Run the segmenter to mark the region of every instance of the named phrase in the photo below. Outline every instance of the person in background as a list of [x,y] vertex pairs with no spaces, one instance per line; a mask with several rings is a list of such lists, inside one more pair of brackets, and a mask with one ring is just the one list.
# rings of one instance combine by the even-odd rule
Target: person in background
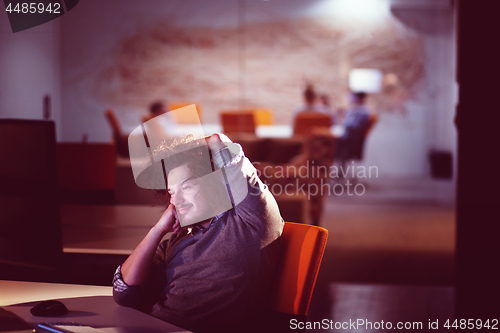
[[149,130],[153,130],[157,133],[161,133],[161,136],[166,138],[171,137],[175,130],[174,130],[176,123],[174,118],[165,105],[165,103],[161,101],[156,101],[151,104],[149,108],[149,112],[142,117],[142,122],[145,123],[157,117],[156,121],[148,123]]
[[338,119],[337,112],[333,109],[331,108],[330,103],[330,99],[328,95],[326,94],[321,94],[319,98],[319,104],[318,106],[323,113],[330,115],[330,116],[332,120],[332,124],[334,124],[338,123]]
[[334,111],[331,109],[329,96],[325,94],[321,94],[319,97],[319,107],[326,113],[331,113]]
[[368,124],[369,117],[369,113],[368,109],[365,104],[367,96],[367,94],[363,92],[353,92],[351,95],[351,102],[352,104],[350,108],[348,108],[343,124],[346,130],[346,133],[360,130],[364,130]]
[[163,101],[157,101],[152,103],[149,107],[149,113],[144,115],[142,118],[142,122],[146,122],[160,115],[167,113],[168,111]]
[[337,150],[337,155],[343,164],[348,159],[361,157],[364,139],[367,128],[369,124],[369,112],[365,104],[367,96],[367,94],[363,92],[352,92],[350,97],[351,99],[351,106],[346,111],[346,115],[343,121],[343,125],[345,129],[343,136],[340,138]]
[[317,96],[312,85],[308,84],[303,94],[304,100],[304,104],[296,108],[295,107],[294,113],[295,115],[301,112],[309,111],[318,112],[323,112],[322,107],[321,107],[317,104],[316,103]]

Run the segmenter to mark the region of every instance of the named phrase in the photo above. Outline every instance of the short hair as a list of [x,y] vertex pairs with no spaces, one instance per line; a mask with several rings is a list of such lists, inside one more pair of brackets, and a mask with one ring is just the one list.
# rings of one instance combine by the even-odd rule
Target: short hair
[[166,106],[165,105],[162,101],[156,101],[150,105],[149,109],[151,113],[156,114],[162,109]]
[[353,94],[356,100],[357,101],[361,103],[364,103],[365,99],[366,101],[367,94],[364,92],[354,92]]
[[198,137],[194,135],[187,135],[185,136],[177,137],[167,146],[159,145],[153,153],[153,157],[155,154],[160,155],[165,152],[168,152],[169,157],[164,159],[165,170],[167,174],[173,169],[186,164],[195,178],[198,178],[206,175],[212,172],[211,159],[208,146],[204,137]]
[[[189,168],[195,179],[208,175],[214,171],[212,166],[210,152],[204,136],[187,135],[168,140],[162,141],[152,152],[152,158],[157,161],[163,160],[163,163],[157,162],[149,167],[141,173],[141,183],[146,183],[149,188],[156,188],[156,197],[159,202],[168,204],[170,197],[166,189],[161,189],[166,181],[166,177],[170,171],[180,166],[185,165]],[[222,182],[219,189],[213,189],[212,193],[221,193],[217,191],[227,191],[225,186]],[[214,198],[213,207],[220,205],[220,198]],[[163,173],[163,164],[165,168],[165,173]],[[168,182],[166,186],[168,189]]]
[[307,85],[307,86],[304,92],[304,96],[305,100],[309,103],[313,103],[316,98],[316,94],[312,85]]
[[[171,170],[182,165],[186,164],[196,178],[206,175],[212,172],[209,149],[203,136],[197,136],[191,134],[161,141],[156,147],[151,150],[151,157],[156,162],[146,168],[139,176],[137,180],[148,188],[155,189],[160,189],[164,187],[165,182],[165,178]],[[149,156],[146,161],[150,161]]]

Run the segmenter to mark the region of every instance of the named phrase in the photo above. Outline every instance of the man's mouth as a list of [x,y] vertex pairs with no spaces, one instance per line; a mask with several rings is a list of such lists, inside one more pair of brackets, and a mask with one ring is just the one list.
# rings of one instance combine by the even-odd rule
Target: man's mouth
[[176,208],[178,213],[183,215],[187,213],[186,212],[190,209],[192,205],[185,205],[177,207]]

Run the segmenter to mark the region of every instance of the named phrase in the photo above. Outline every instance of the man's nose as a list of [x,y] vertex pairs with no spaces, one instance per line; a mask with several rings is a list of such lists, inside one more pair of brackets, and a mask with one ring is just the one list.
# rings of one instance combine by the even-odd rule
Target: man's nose
[[175,206],[177,206],[183,203],[184,201],[184,199],[181,193],[177,192],[171,195],[170,203],[174,205]]

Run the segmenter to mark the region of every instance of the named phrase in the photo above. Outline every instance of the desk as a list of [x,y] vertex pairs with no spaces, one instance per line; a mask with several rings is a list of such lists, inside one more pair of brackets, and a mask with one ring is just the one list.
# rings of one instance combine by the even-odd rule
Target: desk
[[[292,126],[286,125],[260,125],[256,126],[255,133],[257,137],[266,138],[288,138],[293,136],[293,130]],[[181,125],[177,124],[168,132],[173,136],[179,136],[192,133],[200,133],[200,125]],[[201,132],[205,135],[210,135],[216,132],[222,133],[223,131],[221,124],[201,124]],[[341,124],[331,126],[331,132],[335,137],[343,136],[344,128]],[[131,132],[135,127],[133,128],[126,128]]]
[[[160,205],[153,207],[146,205],[61,205],[60,209],[61,215],[63,250],[68,267],[66,267],[67,279],[59,281],[81,284],[110,285],[116,267],[124,262],[128,256],[141,241],[162,215],[164,208]],[[166,237],[170,237],[170,233]]]
[[[266,138],[289,138],[293,136],[293,127],[286,125],[262,125],[256,127],[256,133],[255,133],[257,137]],[[345,127],[341,124],[337,124],[330,127],[330,131],[334,137],[342,137],[345,131]]]
[[157,222],[163,213],[164,207],[159,205],[154,207],[143,205],[115,205],[111,206],[103,205],[61,205],[61,214],[63,241],[63,252],[70,253],[104,254],[121,255],[129,255]]
[[[257,137],[266,138],[288,138],[293,136],[293,128],[288,125],[260,125],[256,126],[255,133]],[[177,136],[197,132],[198,127],[195,125],[176,125],[174,134],[172,135]],[[222,132],[222,127],[217,124],[202,124],[202,130],[205,135],[210,135],[216,132]],[[341,125],[334,125],[329,129],[334,136],[339,137],[343,135],[344,131],[344,127]]]
[[[186,332],[181,328],[158,319],[131,308],[122,307],[116,304],[112,297],[112,287],[105,287],[28,282],[8,281],[0,281],[0,305],[19,316],[35,327],[40,322],[73,322],[98,328],[109,333],[141,333]],[[39,300],[57,299],[63,302],[70,312],[66,315],[57,317],[34,317],[29,311]],[[20,302],[26,303],[16,304]]]

